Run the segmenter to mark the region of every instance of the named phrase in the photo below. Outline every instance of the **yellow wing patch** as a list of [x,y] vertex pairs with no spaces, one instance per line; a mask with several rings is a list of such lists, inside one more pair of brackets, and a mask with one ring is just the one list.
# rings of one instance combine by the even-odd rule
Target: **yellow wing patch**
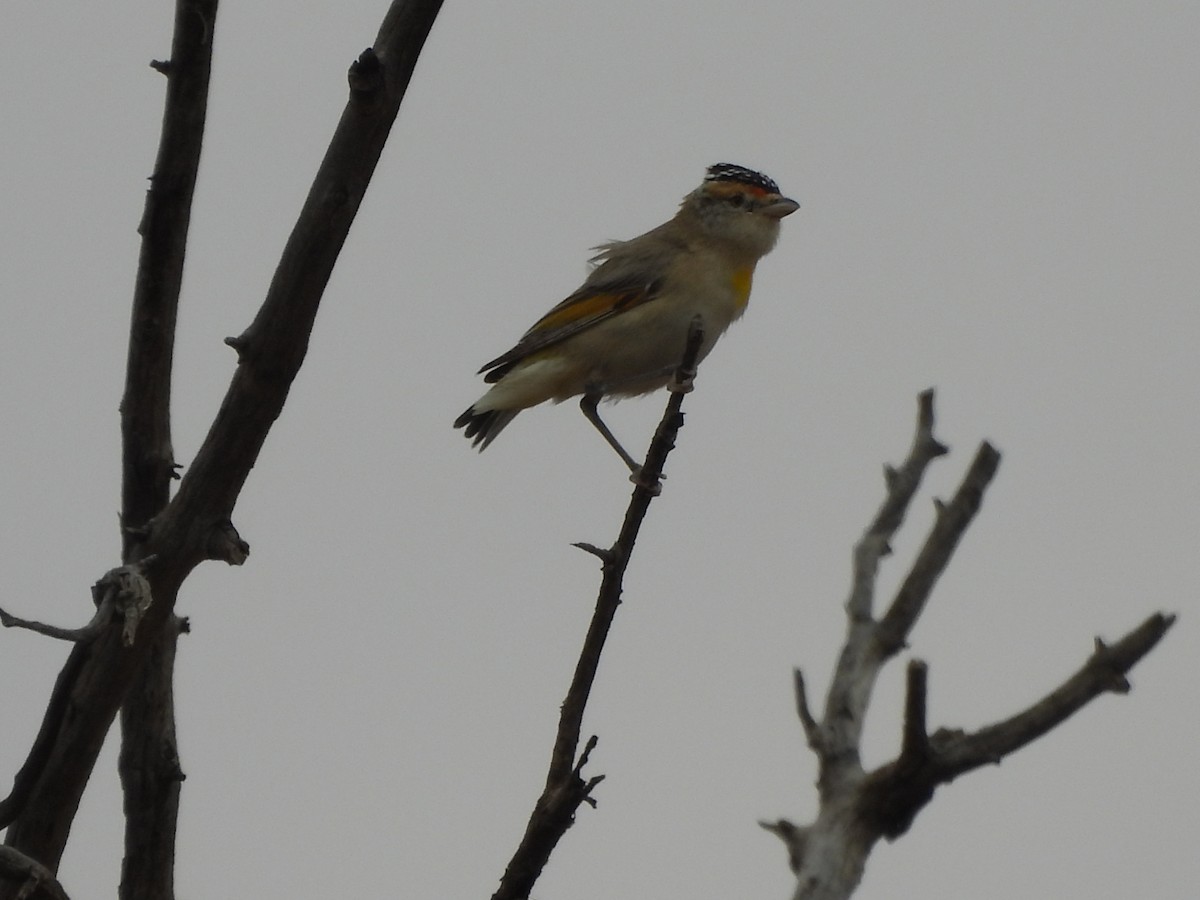
[[636,295],[628,293],[600,293],[582,297],[557,305],[530,329],[530,333],[556,330],[586,320],[605,315],[623,307],[632,305],[631,301],[636,300]]
[[628,290],[612,290],[589,293],[578,292],[554,307],[535,324],[511,350],[481,367],[480,372],[488,372],[484,382],[495,383],[522,360],[532,358],[548,348],[568,338],[628,309],[653,300],[658,296],[659,284],[654,281],[644,287]]

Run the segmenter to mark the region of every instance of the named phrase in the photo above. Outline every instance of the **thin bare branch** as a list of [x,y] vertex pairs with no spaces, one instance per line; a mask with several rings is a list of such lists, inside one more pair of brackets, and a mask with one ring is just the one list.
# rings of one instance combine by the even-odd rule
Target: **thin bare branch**
[[919,487],[926,468],[935,459],[949,452],[948,447],[935,437],[934,389],[930,388],[918,394],[918,420],[912,446],[906,460],[899,469],[885,467],[885,479],[887,486],[887,496],[867,530],[867,534],[878,534],[890,539],[902,524],[910,503]]
[[793,683],[798,717],[802,725],[808,746],[820,756],[825,752],[825,744],[819,725],[813,716],[808,702],[805,682],[802,670],[796,667],[793,671]]
[[948,452],[948,448],[935,437],[934,390],[930,388],[918,394],[918,419],[912,445],[905,461],[899,469],[889,466],[884,467],[886,491],[885,499],[854,549],[854,581],[846,609],[853,623],[869,621],[873,617],[874,586],[880,560],[891,553],[890,541],[902,524],[927,468],[932,461]]
[[[86,643],[96,639],[117,614],[123,619],[122,636],[126,646],[132,645],[140,621],[153,602],[149,583],[143,574],[143,563],[113,568],[92,586],[92,596],[98,610],[87,625],[72,630],[16,617],[0,609],[0,625],[23,628],[51,637],[76,643]],[[153,562],[152,557],[143,562]]]
[[124,395],[120,404],[123,448],[122,523],[123,559],[130,562],[147,523],[165,507],[175,469],[171,436],[170,407],[175,329],[193,197],[202,148],[218,0],[177,0],[170,62],[153,66],[168,77],[158,152],[139,229],[142,240],[133,299]]
[[1040,700],[1016,715],[972,733],[948,740],[938,748],[938,762],[950,778],[981,765],[996,762],[1045,734],[1104,692],[1127,693],[1130,687],[1126,676],[1136,663],[1152,650],[1176,621],[1175,615],[1155,613],[1113,645],[1108,645],[1097,637],[1094,651],[1079,670]]
[[923,546],[891,605],[880,621],[875,635],[883,656],[891,656],[903,648],[908,635],[924,607],[934,586],[951,559],[958,544],[980,507],[986,489],[995,475],[1000,461],[1000,454],[988,441],[980,445],[975,458],[953,500],[948,504],[939,506],[936,520]]
[[[548,779],[548,783],[561,779],[572,767],[578,746],[584,712],[602,652],[623,588],[623,578],[641,526],[651,502],[658,492],[656,488],[683,419],[681,408],[685,392],[670,392],[667,405],[648,450],[645,461],[639,472],[622,527],[615,543],[608,551],[608,561],[602,568],[603,575],[594,615],[581,652],[580,658],[563,706]],[[703,327],[693,322],[677,378],[680,382],[693,377],[696,359],[703,336]]]
[[94,640],[111,621],[115,608],[114,598],[107,598],[96,611],[89,623],[81,627],[72,629],[47,624],[32,620],[21,619],[0,608],[0,623],[5,627],[12,627],[30,630],[48,637],[78,643]]
[[696,360],[703,337],[703,326],[697,318],[689,330],[685,350],[675,378],[678,389],[672,391],[642,467],[632,476],[635,486],[618,539],[608,551],[585,543],[574,544],[602,560],[602,579],[593,615],[561,713],[545,786],[536,803],[522,839],[508,865],[492,900],[523,900],[528,897],[558,842],[574,821],[575,812],[583,802],[595,805],[591,793],[604,775],[584,780],[581,772],[598,740],[594,735],[587,742],[581,755],[578,751],[583,717],[605,643],[620,601],[624,575],[650,502],[659,494],[663,468],[683,422],[682,401],[695,374]]
[[910,451],[900,468],[885,467],[886,497],[854,549],[852,588],[846,607],[848,622],[847,633],[828,692],[821,727],[825,747],[818,782],[823,798],[846,790],[864,776],[860,761],[860,742],[868,705],[882,661],[876,636],[874,602],[876,583],[881,560],[891,553],[891,539],[902,524],[927,468],[934,460],[948,452],[946,446],[935,437],[934,391],[929,389],[919,394],[917,423]]

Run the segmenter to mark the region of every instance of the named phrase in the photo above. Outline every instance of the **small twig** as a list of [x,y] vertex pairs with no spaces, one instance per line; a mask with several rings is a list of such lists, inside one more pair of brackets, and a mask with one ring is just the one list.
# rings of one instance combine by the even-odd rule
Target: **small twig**
[[79,628],[66,628],[17,617],[0,608],[0,623],[5,627],[21,628],[53,638],[76,643],[86,643],[95,639],[107,626],[111,620],[115,609],[115,597],[107,597],[97,609],[89,623]]
[[[574,776],[582,782],[582,771],[589,760],[592,752],[598,744],[598,735],[592,735],[588,740],[573,770]],[[588,779],[583,788],[583,802],[596,809],[597,802],[592,794],[594,788],[606,778],[605,774],[599,774]]]
[[793,671],[794,679],[794,688],[798,717],[804,730],[808,746],[820,756],[824,751],[824,740],[820,727],[813,716],[808,703],[805,682],[801,669],[795,667]]

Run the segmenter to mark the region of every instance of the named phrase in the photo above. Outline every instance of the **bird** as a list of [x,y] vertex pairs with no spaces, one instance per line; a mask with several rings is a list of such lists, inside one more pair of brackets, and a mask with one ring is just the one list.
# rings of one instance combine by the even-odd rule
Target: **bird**
[[799,209],[799,203],[783,195],[775,181],[760,172],[730,162],[709,166],[700,186],[686,195],[672,219],[632,239],[601,244],[591,261],[592,268],[582,285],[539,319],[512,348],[479,368],[490,388],[453,422],[480,451],[485,450],[521,411],[547,401],[560,402],[581,395],[581,411],[635,475],[640,468],[598,415],[599,400],[639,396],[667,386],[680,362],[691,322],[699,315],[703,334],[697,361],[704,360],[722,334],[746,309],[757,262],[777,245],[781,220]]

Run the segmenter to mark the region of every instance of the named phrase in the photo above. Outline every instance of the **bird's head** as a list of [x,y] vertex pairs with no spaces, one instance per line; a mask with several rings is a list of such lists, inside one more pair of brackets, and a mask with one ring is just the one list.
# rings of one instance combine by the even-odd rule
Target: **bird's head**
[[720,163],[709,167],[703,183],[684,199],[680,214],[692,217],[707,238],[728,245],[732,250],[758,258],[770,252],[778,238],[781,219],[800,208],[797,202],[782,195],[778,186],[772,179],[756,171],[731,163]]

